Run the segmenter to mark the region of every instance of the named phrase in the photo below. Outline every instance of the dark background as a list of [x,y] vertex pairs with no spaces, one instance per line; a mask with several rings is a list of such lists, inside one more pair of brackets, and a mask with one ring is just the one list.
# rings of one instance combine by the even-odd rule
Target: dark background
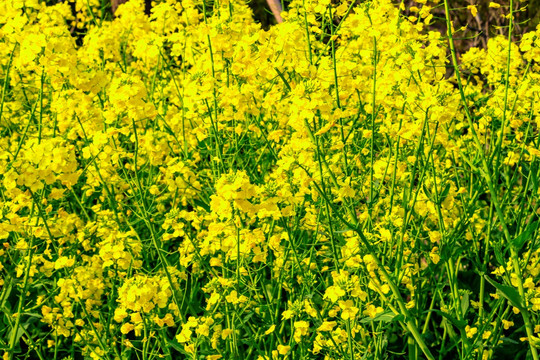
[[[485,47],[489,38],[498,35],[507,35],[508,20],[503,17],[509,12],[510,0],[494,0],[502,6],[498,8],[489,8],[490,0],[449,0],[451,8],[451,16],[456,30],[466,25],[468,29],[455,35],[456,48],[460,53],[471,47]],[[515,41],[519,42],[522,34],[534,30],[540,21],[540,0],[516,0],[513,5],[516,19],[513,32]],[[276,22],[265,0],[251,0],[249,4],[253,11],[255,19],[266,29],[275,24]],[[443,0],[427,0],[427,5],[433,8],[434,19],[427,30],[437,30],[445,34],[446,28]],[[112,16],[117,5],[127,0],[101,0],[104,12]],[[405,8],[404,15],[416,15],[408,10],[412,6],[420,7],[423,5],[411,0],[393,0],[397,7],[403,1]],[[467,8],[468,5],[476,5],[478,10],[477,15],[473,17],[471,13]],[[152,0],[145,0],[147,4],[146,12],[150,12]],[[290,0],[280,0],[286,10]],[[62,2],[71,0],[45,0],[51,3]],[[206,0],[206,3],[210,8],[215,0]],[[335,5],[341,0],[331,0]],[[366,0],[355,0],[360,3]]]

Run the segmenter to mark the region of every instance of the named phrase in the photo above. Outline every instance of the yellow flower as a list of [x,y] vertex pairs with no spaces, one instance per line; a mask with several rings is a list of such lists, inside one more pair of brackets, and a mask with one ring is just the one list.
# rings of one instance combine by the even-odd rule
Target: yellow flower
[[162,327],[165,325],[170,326],[168,327],[174,326],[174,321],[172,315],[169,313],[168,313],[161,319],[157,314],[153,319],[156,324],[161,327]]
[[344,320],[353,319],[354,319],[359,310],[358,308],[354,306],[354,302],[352,300],[348,300],[346,301],[339,301],[339,305],[342,310],[341,316]]
[[473,17],[476,17],[478,12],[476,5],[470,5],[466,7],[468,8],[466,9],[470,10],[471,13]]
[[232,329],[224,329],[221,334],[222,339],[225,339],[234,332],[233,331]]
[[248,300],[246,296],[242,295],[238,296],[238,294],[236,290],[233,290],[230,294],[225,297],[228,303],[237,304],[246,302]]
[[429,255],[429,256],[431,260],[434,264],[438,264],[438,263],[440,260],[440,256],[438,253],[438,247],[433,247]]
[[470,327],[468,324],[465,329],[466,333],[466,335],[468,338],[472,338],[477,332],[479,330],[475,327]]
[[363,314],[369,316],[370,318],[374,318],[379,314],[385,311],[384,310],[382,307],[377,307],[372,304],[369,304],[366,309],[366,310],[363,311]]
[[275,325],[271,325],[269,328],[269,329],[266,330],[264,334],[267,335],[268,335],[274,332],[276,326]]
[[287,355],[291,348],[290,346],[283,345],[279,345],[278,344],[277,349],[280,355]]
[[122,322],[128,315],[127,310],[122,307],[117,307],[115,310],[114,316],[114,320],[118,322]]
[[128,323],[123,324],[120,330],[122,334],[127,334],[133,330],[134,329],[134,325],[128,322]]
[[306,335],[307,335],[309,328],[309,323],[306,321],[298,321],[294,323],[294,330],[295,328],[294,334],[294,338],[296,342],[300,342],[302,337]]
[[62,198],[65,191],[65,189],[61,189],[56,188],[52,189],[49,195],[50,199],[57,200],[61,199]]
[[324,299],[329,299],[333,302],[335,302],[341,297],[345,295],[345,292],[341,287],[337,286],[330,286],[330,287],[326,289],[324,297]]
[[192,332],[189,328],[183,328],[181,332],[176,336],[176,340],[180,343],[185,343],[191,340]]
[[194,344],[186,344],[188,343],[184,344],[184,349],[187,353],[192,354],[196,353],[195,352],[195,348]]
[[209,335],[210,329],[208,325],[209,324],[201,324],[197,327],[196,332],[199,336],[200,335],[208,337]]
[[64,256],[60,256],[55,263],[55,269],[61,269],[66,267],[70,267],[74,265],[75,261],[75,259]]
[[504,329],[507,330],[511,327],[514,326],[514,322],[512,321],[507,320],[503,319],[502,322]]
[[322,135],[326,133],[333,127],[337,124],[336,123],[335,121],[329,123],[316,132],[315,135],[318,136]]
[[282,312],[282,319],[286,320],[287,319],[291,319],[295,314],[295,312],[291,310],[286,310]]
[[333,329],[337,324],[337,322],[335,321],[324,321],[321,326],[320,325],[317,329],[317,331],[332,331]]
[[523,287],[529,289],[533,289],[535,288],[535,284],[532,278],[530,277],[528,277],[523,284]]
[[499,8],[502,6],[499,4],[494,2],[490,2],[489,4],[489,8]]

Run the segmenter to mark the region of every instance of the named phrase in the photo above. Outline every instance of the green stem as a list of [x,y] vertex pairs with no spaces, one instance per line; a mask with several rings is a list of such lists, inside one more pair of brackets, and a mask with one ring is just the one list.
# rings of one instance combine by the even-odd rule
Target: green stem
[[[398,305],[399,311],[405,318],[403,321],[406,328],[412,335],[425,356],[430,360],[434,360],[435,358],[430,351],[419,332],[414,320],[407,309],[399,289],[378,257],[377,253],[365,235],[360,227],[353,224],[346,220],[335,208],[332,202],[327,196],[325,191],[323,191],[317,182],[313,180],[313,183],[319,193],[333,212],[342,222],[359,236],[361,242],[366,248],[369,254],[373,257],[374,261],[381,273],[384,280],[388,285]],[[300,164],[296,164],[301,168],[311,177],[309,171]],[[398,313],[396,308],[393,313]],[[388,301],[389,307],[391,305]]]
[[4,81],[2,91],[2,95],[0,101],[0,125],[2,121],[3,108],[4,106],[7,89],[9,77],[9,74],[13,59],[14,52],[16,48],[17,44],[16,44],[11,52],[9,60],[6,68],[6,72],[4,77]]
[[[490,193],[492,202],[501,225],[506,240],[509,245],[513,270],[516,275],[516,279],[518,286],[518,292],[522,301],[525,301],[525,293],[523,285],[523,281],[518,253],[514,245],[511,240],[511,236],[506,223],[504,215],[500,206],[490,173],[490,168],[487,162],[482,145],[474,128],[472,118],[465,95],[459,69],[456,50],[454,45],[448,0],[444,0],[445,13],[447,25],[447,31],[449,43],[456,79],[469,127],[482,162],[482,168],[480,171],[486,182]],[[539,360],[537,349],[534,347],[533,342],[534,333],[530,319],[530,314],[526,308],[526,304],[522,304],[523,308],[521,312],[525,327],[532,356],[534,360]],[[513,1],[510,0],[511,11],[510,18],[513,16],[512,11]]]
[[14,351],[17,339],[18,330],[19,328],[22,315],[23,305],[26,298],[27,288],[30,276],[30,271],[32,263],[33,253],[33,246],[34,236],[31,236],[28,251],[29,252],[27,265],[25,269],[25,273],[23,283],[20,294],[17,310],[15,324],[12,329],[8,352],[9,359],[14,359]]

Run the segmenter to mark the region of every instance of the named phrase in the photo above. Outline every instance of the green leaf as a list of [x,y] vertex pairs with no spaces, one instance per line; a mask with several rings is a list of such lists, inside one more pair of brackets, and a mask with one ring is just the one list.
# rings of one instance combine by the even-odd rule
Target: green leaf
[[402,321],[406,318],[401,314],[395,314],[391,311],[386,311],[377,315],[373,318],[370,317],[366,317],[360,320],[360,323],[364,323],[362,324],[373,322],[389,322]]
[[284,76],[284,75],[279,69],[275,67],[274,69],[275,69],[279,76],[281,78],[285,85],[288,91],[291,91],[291,87],[290,85]]
[[534,190],[535,192],[538,188],[538,179],[535,171],[530,171],[530,179],[532,180],[529,186],[529,190]]
[[467,322],[463,320],[459,320],[447,313],[439,310],[434,309],[430,311],[432,311],[442,316],[448,320],[455,326],[459,329],[463,329],[467,324]]
[[507,263],[506,262],[503,256],[503,251],[501,245],[497,242],[496,241],[493,245],[495,251],[494,252],[496,259],[499,265],[503,266]]
[[502,343],[515,344],[521,344],[523,343],[512,339],[509,337],[504,337],[501,339]]
[[[27,312],[21,314],[24,316],[28,316],[27,317],[40,319],[44,317],[41,314],[37,313],[25,313]],[[33,321],[26,321],[29,322],[35,322]]]
[[530,240],[531,236],[536,230],[538,227],[538,222],[532,222],[530,223],[529,223],[524,231],[514,239],[511,242],[511,243],[517,251],[521,250],[524,244],[529,240]]
[[525,310],[522,305],[522,300],[518,292],[515,288],[506,285],[500,284],[493,280],[488,276],[484,275],[485,279],[492,285],[497,289],[497,293],[507,299],[513,306],[517,308],[521,311]]
[[[15,345],[18,345],[22,336],[29,326],[28,322],[24,324],[19,324],[18,329],[17,327],[17,332],[15,336]],[[11,339],[12,336],[15,329],[14,327],[10,330],[8,338]]]
[[185,351],[182,345],[175,340],[176,339],[168,339],[167,341],[169,345],[170,346],[174,349],[182,353],[186,352]]
[[194,205],[198,206],[202,208],[206,211],[210,211],[210,206],[206,203],[203,201],[196,199],[193,200]]
[[465,316],[469,306],[469,293],[467,292],[465,292],[462,297],[461,300],[461,311],[463,316]]
[[13,288],[13,282],[8,280],[7,282],[2,289],[2,292],[0,297],[2,300],[2,302],[0,304],[0,308],[2,308],[2,309],[8,304],[7,302]]
[[430,201],[435,203],[435,202],[432,198],[432,194],[430,190],[429,191],[425,184],[422,184],[422,187],[424,192],[426,196]]
[[131,359],[132,353],[132,351],[129,347],[127,350],[123,351],[121,355],[123,360],[127,360]]
[[447,183],[441,193],[438,200],[439,200],[439,203],[442,203],[447,196],[449,192],[451,185],[450,187],[450,183]]

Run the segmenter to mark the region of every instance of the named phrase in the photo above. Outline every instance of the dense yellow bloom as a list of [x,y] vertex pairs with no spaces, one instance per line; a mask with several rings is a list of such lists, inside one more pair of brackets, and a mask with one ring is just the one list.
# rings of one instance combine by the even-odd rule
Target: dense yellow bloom
[[[406,348],[398,318],[408,330],[424,322],[435,342],[415,349],[431,349],[442,340],[452,357],[463,349],[486,358],[497,355],[499,333],[515,339],[526,335],[522,314],[538,334],[540,253],[536,245],[536,218],[538,143],[540,29],[527,33],[517,42],[491,35],[485,46],[458,55],[461,84],[449,65],[447,37],[427,25],[438,20],[440,2],[417,1],[412,7],[398,9],[391,0],[369,1],[291,0],[282,14],[284,22],[265,30],[254,20],[247,1],[155,0],[148,16],[142,0],[127,1],[111,15],[100,0],[43,1],[39,0],[0,1],[0,240],[0,278],[7,329],[0,329],[1,336],[19,335],[12,349],[19,352],[21,340],[41,358],[63,353],[68,343],[80,358],[121,358],[126,356],[236,358],[257,353],[260,359],[318,357],[387,355],[376,339],[385,331],[391,349]],[[469,322],[462,337],[450,335],[447,319]],[[460,9],[478,18],[476,4]],[[486,326],[487,314],[505,314]],[[512,245],[519,258],[508,261]],[[437,321],[440,311],[449,317],[441,323]],[[488,296],[495,282],[503,286]]]

